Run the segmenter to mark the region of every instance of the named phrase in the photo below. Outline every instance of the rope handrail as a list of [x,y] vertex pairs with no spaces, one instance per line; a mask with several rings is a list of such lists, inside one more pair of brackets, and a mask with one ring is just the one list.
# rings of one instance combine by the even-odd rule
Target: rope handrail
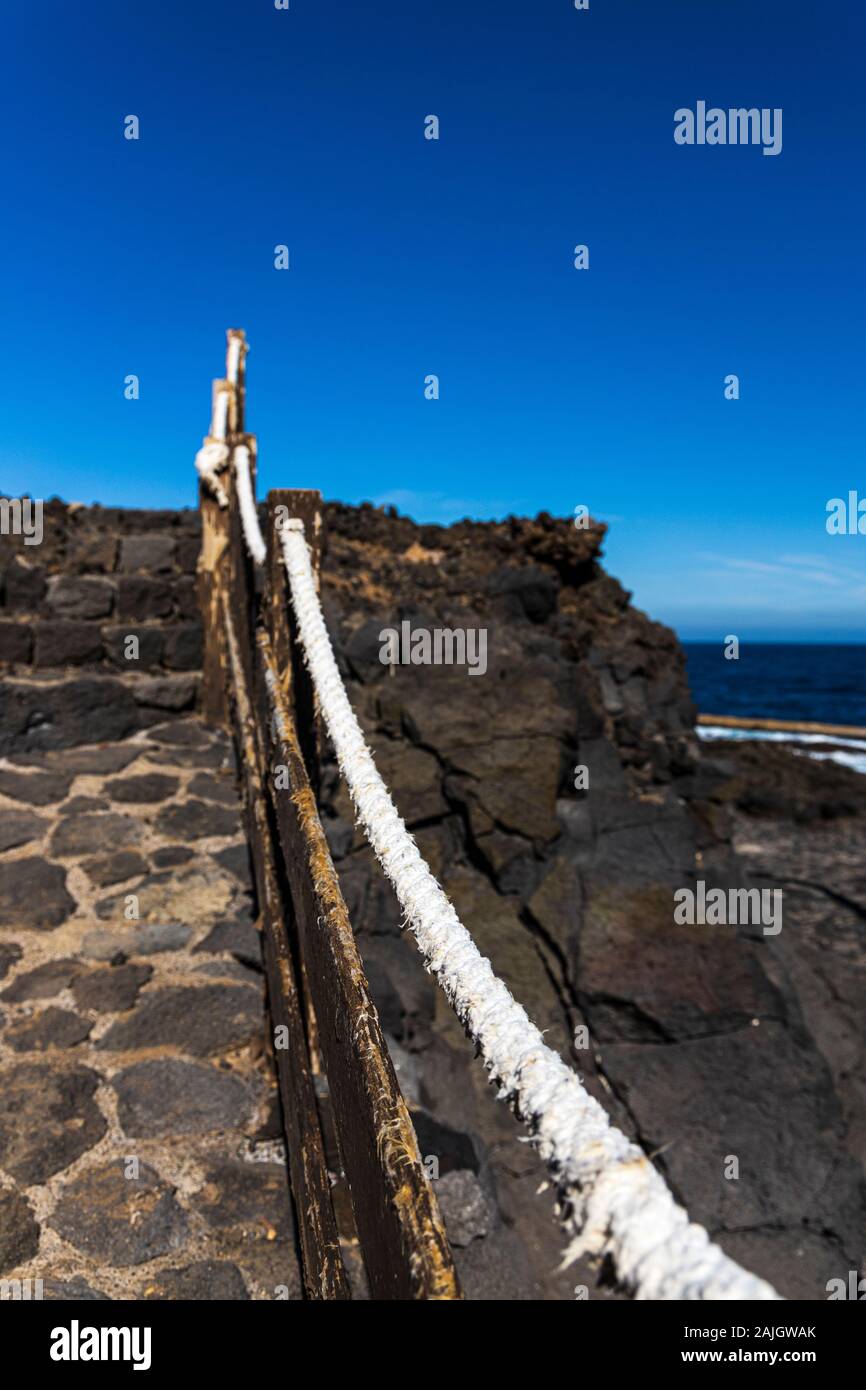
[[[565,1265],[584,1253],[611,1257],[621,1283],[642,1300],[780,1300],[772,1285],[745,1270],[721,1250],[675,1201],[663,1178],[640,1147],[613,1126],[601,1105],[584,1089],[578,1077],[544,1041],[543,1036],[479,950],[409,834],[378,771],[343,684],[325,624],[301,520],[285,520],[277,528],[302,650],[359,822],[396,894],[427,968],[438,981],[480,1054],[499,1095],[528,1127],[531,1140],[547,1164],[558,1190],[560,1219],[570,1239]],[[233,452],[244,540],[255,563],[262,564],[267,552],[253,497],[248,452],[240,445]]]
[[264,564],[267,554],[266,544],[259,524],[252,487],[249,449],[245,444],[238,444],[234,450],[235,476],[238,501],[245,543],[254,562],[260,566]]

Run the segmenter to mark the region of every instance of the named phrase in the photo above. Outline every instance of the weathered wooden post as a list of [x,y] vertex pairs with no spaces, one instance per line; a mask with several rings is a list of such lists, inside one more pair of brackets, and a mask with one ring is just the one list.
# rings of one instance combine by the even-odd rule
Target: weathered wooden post
[[297,732],[309,779],[314,792],[318,796],[320,772],[319,764],[318,705],[313,686],[302,657],[293,610],[288,600],[285,574],[277,529],[280,520],[298,519],[304,522],[304,533],[311,552],[311,563],[318,591],[320,587],[320,572],[323,538],[323,505],[319,490],[275,489],[269,492],[267,516],[268,561],[266,621],[281,679],[283,693],[294,715]]
[[[200,475],[199,498],[202,529],[201,548],[197,569],[199,602],[203,632],[202,714],[206,723],[225,727],[228,723],[225,680],[226,656],[221,607],[221,594],[227,587],[230,499],[232,484],[229,467],[229,434],[234,427],[237,413],[236,382],[226,378],[213,381],[211,428],[195,461]],[[231,362],[233,352],[231,335],[227,358]]]
[[287,927],[293,912],[290,897],[282,891],[273,850],[275,835],[271,826],[266,782],[267,768],[245,672],[250,656],[250,631],[237,634],[229,596],[222,595],[231,701],[243,779],[245,827],[253,864],[268,993],[269,1022],[280,1093],[289,1174],[295,1210],[305,1293],[312,1299],[346,1299],[350,1297],[335,1216],[290,940]]
[[226,507],[208,491],[202,555],[211,562],[202,566],[203,589],[210,608],[205,610],[206,648],[212,663],[206,674],[205,706],[214,722],[231,721],[237,745],[242,784],[245,829],[253,866],[267,986],[270,1037],[280,1093],[290,1181],[293,1196],[305,1294],[311,1299],[348,1299],[350,1295],[331,1198],[330,1184],[287,925],[292,915],[291,899],[282,889],[273,852],[275,832],[271,825],[265,780],[268,773],[252,701],[253,635],[255,620],[255,574],[244,542],[231,456],[240,447],[247,448],[254,492],[256,439],[244,433],[246,341],[241,330],[228,330],[227,379],[215,384],[215,406],[212,440],[227,443],[229,465],[217,476]]
[[257,701],[259,724],[267,740],[268,786],[294,907],[298,954],[303,963],[302,986],[309,992],[330,1091],[334,1122],[373,1298],[450,1300],[460,1297],[458,1281],[438,1205],[420,1155],[413,1125],[399,1087],[369,989],[318,811],[309,770],[315,769],[315,702],[296,636],[277,527],[280,520],[300,517],[315,551],[321,540],[321,500],[318,493],[279,490],[269,493],[266,536],[269,556],[265,610],[267,630],[258,632]]
[[[256,602],[263,570],[252,564],[240,512],[254,504],[256,440],[244,432],[244,336],[229,330],[226,378],[215,383],[211,431],[199,454],[203,530],[199,577],[205,633],[204,712],[210,723],[231,724],[236,737],[243,784],[245,825],[254,867],[276,1061],[306,1293],[310,1298],[349,1298],[310,1062],[320,1053],[332,1098],[331,1114],[351,1197],[354,1220],[374,1298],[454,1299],[460,1296],[448,1240],[372,1001],[317,808],[318,753],[316,701],[297,638],[276,526],[277,518],[302,518],[317,568],[323,532],[320,493],[284,491],[270,495],[263,602]],[[261,541],[252,535],[252,550],[261,550]]]

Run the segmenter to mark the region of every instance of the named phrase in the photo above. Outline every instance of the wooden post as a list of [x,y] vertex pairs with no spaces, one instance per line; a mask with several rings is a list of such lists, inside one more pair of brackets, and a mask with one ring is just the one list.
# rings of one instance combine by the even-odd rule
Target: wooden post
[[301,748],[310,782],[317,797],[319,790],[319,727],[318,704],[312,682],[302,658],[295,620],[288,598],[285,572],[277,529],[278,520],[294,518],[304,521],[304,533],[311,551],[311,565],[318,590],[320,586],[320,567],[324,533],[322,498],[319,490],[275,489],[268,493],[266,540],[268,548],[267,601],[266,624],[270,635],[286,701],[293,712]]
[[245,429],[245,403],[246,399],[245,376],[245,361],[248,348],[244,331],[237,329],[227,329],[227,357],[226,376],[234,388],[232,421],[231,427],[234,434],[242,434]]
[[[277,833],[270,821],[263,746],[254,713],[252,686],[256,579],[244,541],[233,478],[227,475],[225,484],[230,504],[225,514],[226,549],[213,579],[219,602],[224,659],[223,678],[236,740],[242,776],[245,829],[253,864],[267,984],[271,1036],[280,1092],[283,1123],[305,1293],[310,1299],[348,1299],[351,1295],[343,1263],[314,1088],[288,929],[292,914],[291,898],[282,888],[274,854]],[[229,444],[245,443],[250,453],[251,483],[255,490],[256,439],[242,433],[246,344],[242,331],[228,330],[227,378],[232,388],[228,421]]]
[[[226,468],[219,477],[230,504],[223,508],[204,481],[199,484],[199,498],[202,527],[202,541],[197,570],[199,601],[203,630],[202,716],[207,724],[226,727],[228,722],[224,674],[226,662],[220,594],[227,584],[228,551],[231,493],[230,471]],[[227,443],[233,405],[234,385],[225,378],[213,382],[211,431],[205,443]]]
[[245,826],[252,855],[263,940],[270,1022],[280,1091],[284,1133],[306,1296],[312,1299],[347,1299],[351,1297],[341,1252],[318,1113],[286,920],[292,910],[290,902],[281,891],[273,854],[274,833],[269,822],[267,794],[263,784],[265,772],[260,738],[248,692],[229,596],[223,594],[223,611],[240,763],[243,767]]
[[[256,686],[258,725],[267,738],[268,790],[278,829],[284,867],[291,889],[305,987],[310,993],[332,1099],[336,1131],[373,1298],[450,1300],[461,1295],[439,1208],[420,1156],[414,1129],[399,1087],[366,980],[348,914],[320,820],[297,722],[305,710],[312,719],[315,705],[303,685],[308,681],[291,628],[285,569],[279,557],[275,531],[277,515],[296,517],[302,507],[309,536],[320,536],[315,519],[319,495],[282,490],[269,494],[267,534],[270,563],[265,608],[268,630],[258,632]],[[308,751],[313,744],[312,731],[307,730]]]

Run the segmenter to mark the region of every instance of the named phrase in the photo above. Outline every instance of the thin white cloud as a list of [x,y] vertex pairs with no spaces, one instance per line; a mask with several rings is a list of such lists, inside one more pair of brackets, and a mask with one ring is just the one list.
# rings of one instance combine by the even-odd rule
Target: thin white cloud
[[393,505],[405,514],[420,519],[445,523],[467,517],[486,519],[506,516],[515,507],[499,500],[485,501],[451,497],[444,493],[399,489],[394,489],[379,495],[373,499],[375,506]]
[[862,585],[866,580],[866,571],[859,571],[829,563],[827,559],[814,556],[781,556],[771,561],[766,561],[704,552],[700,558],[723,568],[715,573],[718,578],[724,574],[729,580],[732,572],[773,576],[788,587],[795,586],[810,588],[817,584],[835,588],[850,590],[851,584]]

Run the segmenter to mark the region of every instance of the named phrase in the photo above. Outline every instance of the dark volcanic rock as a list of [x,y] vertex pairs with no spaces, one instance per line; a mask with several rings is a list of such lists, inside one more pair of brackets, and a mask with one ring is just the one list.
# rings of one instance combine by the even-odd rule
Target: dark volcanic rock
[[407,1033],[414,1033],[425,1024],[432,1024],[436,1007],[436,986],[419,961],[407,948],[408,943],[394,936],[378,935],[361,941],[365,969],[383,1029],[394,1037],[400,1039]]
[[234,755],[232,749],[226,749],[214,744],[206,744],[201,747],[162,745],[149,753],[150,761],[174,768],[203,768],[220,770],[234,767]]
[[215,1301],[237,1301],[250,1300],[241,1272],[237,1266],[227,1261],[206,1260],[194,1263],[186,1267],[165,1269],[152,1276],[143,1288],[140,1297],[146,1300]]
[[188,791],[191,795],[218,802],[237,809],[239,802],[239,790],[232,776],[219,777],[203,772],[197,774],[189,783]]
[[191,929],[179,923],[145,923],[129,922],[126,926],[115,931],[97,930],[86,934],[81,950],[83,956],[93,960],[109,961],[119,954],[128,955],[149,955],[183,948],[192,936]]
[[63,775],[59,771],[45,772],[20,773],[7,769],[0,769],[0,793],[13,799],[39,806],[43,806],[62,801],[67,796],[72,779],[71,775]]
[[155,829],[164,836],[182,840],[189,840],[213,836],[232,836],[238,834],[240,827],[239,810],[229,810],[192,799],[180,804],[173,804],[163,809],[156,818]]
[[200,748],[206,748],[210,743],[209,730],[196,720],[184,719],[172,723],[155,726],[149,730],[148,738],[159,744]]
[[37,609],[46,591],[46,581],[43,569],[16,555],[8,567],[5,577],[5,602],[8,609],[13,612],[31,612]]
[[713,799],[725,804],[734,804],[751,816],[780,818],[804,824],[866,814],[866,776],[838,764],[812,760],[768,742],[745,742],[739,743],[713,743],[707,762],[715,755],[719,775],[710,794]]
[[83,862],[82,867],[92,881],[100,886],[105,886],[124,881],[147,871],[147,862],[138,854],[133,851],[121,851],[95,857]]
[[153,971],[152,966],[129,963],[110,968],[94,970],[76,980],[73,986],[73,992],[77,1005],[83,1009],[92,1009],[98,1012],[121,1012],[130,1009],[135,1003],[140,990],[151,978]]
[[[174,867],[148,875],[136,886],[135,893],[139,900],[139,913],[142,919],[149,921],[159,920],[210,921],[215,913],[221,912],[226,906],[230,887],[224,876],[217,873],[204,861],[194,859],[187,867]],[[128,922],[128,893],[121,891],[111,896],[99,899],[95,905],[95,915],[102,920]]]
[[201,622],[185,624],[169,630],[166,641],[165,656],[165,664],[169,669],[177,671],[193,671],[201,668],[203,659],[203,636]]
[[495,1222],[495,1209],[483,1190],[475,1174],[469,1169],[455,1169],[441,1176],[435,1184],[436,1194],[451,1246],[466,1247],[475,1239],[482,1238],[489,1233]]
[[155,868],[160,869],[178,866],[188,863],[194,856],[194,850],[184,846],[166,846],[154,851],[151,857]]
[[261,969],[262,946],[260,934],[248,917],[240,915],[218,924],[195,949],[196,952],[226,952],[231,954],[242,963]]
[[128,688],[110,676],[98,679],[84,678],[41,684],[6,682],[0,716],[0,755],[16,754],[31,750],[49,750],[102,740],[120,739],[141,727],[140,711]]
[[66,873],[64,869],[39,857],[30,857],[10,863],[0,864],[0,925],[45,930],[50,930],[61,924],[75,908],[75,902],[65,888]]
[[479,1170],[479,1161],[475,1146],[471,1137],[439,1122],[424,1110],[418,1110],[411,1113],[422,1159],[433,1157],[437,1159],[440,1176],[455,1171],[470,1171],[475,1175]]
[[65,817],[58,822],[51,840],[51,849],[54,854],[65,857],[85,854],[100,846],[111,850],[124,848],[138,843],[142,837],[141,822],[117,813]]
[[102,747],[98,746],[73,749],[64,752],[62,756],[62,766],[77,774],[98,775],[116,773],[126,767],[142,754],[143,749],[135,745],[121,746]]
[[41,837],[48,828],[48,821],[29,812],[0,808],[0,853]]
[[134,688],[135,699],[140,705],[153,707],[162,710],[172,710],[181,711],[189,708],[194,702],[198,688],[198,677],[190,675],[141,678]]
[[4,978],[21,957],[22,953],[21,947],[15,943],[9,942],[0,942],[0,981]]
[[14,1191],[0,1191],[0,1275],[6,1275],[32,1258],[38,1252],[40,1233],[40,1228],[28,1203],[22,1195]]
[[45,668],[87,664],[100,661],[102,654],[102,642],[99,629],[89,622],[44,622],[37,624],[35,629],[36,643],[34,666]]
[[1,620],[0,625],[0,662],[26,664],[30,660],[32,648],[32,630],[28,623]]
[[112,800],[131,803],[159,802],[173,795],[179,784],[178,779],[164,774],[154,773],[144,773],[110,781],[105,784],[105,791]]
[[286,1169],[282,1166],[269,1163],[252,1163],[228,1159],[218,1161],[208,1170],[205,1183],[193,1200],[197,1209],[209,1225],[220,1228],[268,1223],[273,1233],[269,1238],[284,1239],[292,1237],[293,1229]]
[[590,884],[580,936],[581,961],[580,980],[588,1018],[595,1036],[604,1041],[671,1041],[748,1027],[754,1018],[765,1021],[784,1018],[784,1002],[766,978],[760,962],[760,947],[738,935],[735,928],[717,926],[689,927],[673,923],[673,890],[660,886],[607,888]]
[[241,845],[233,845],[216,852],[213,857],[239,879],[240,882],[246,886],[251,886],[251,872],[248,845]]
[[46,601],[49,608],[60,617],[71,619],[94,619],[107,616],[112,611],[115,590],[112,581],[94,577],[77,577],[61,575],[50,579]]
[[[668,1047],[627,1044],[605,1045],[602,1050],[603,1069],[638,1121],[645,1146],[664,1150],[663,1166],[678,1191],[686,1181],[690,1189],[690,1215],[714,1231],[805,1229],[856,1259],[856,1234],[864,1195],[862,1168],[839,1154],[839,1107],[828,1085],[826,1067],[811,1049],[798,1047],[779,1024],[768,1024]],[[781,1293],[787,1294],[785,1271],[773,1266],[770,1246],[761,1251],[756,1240],[753,1269],[781,1285]],[[740,1160],[738,1181],[724,1176],[730,1155]]]
[[60,1071],[45,1063],[25,1062],[4,1071],[0,1097],[0,1166],[22,1185],[44,1183],[49,1177],[67,1167],[101,1139],[106,1129],[106,1123],[93,1098],[99,1079],[95,1072],[81,1067]]
[[235,1077],[210,1066],[203,1066],[174,1059],[160,1059],[139,1063],[128,1068],[112,1080],[118,1096],[120,1124],[127,1136],[149,1138],[170,1135],[203,1133],[214,1130],[234,1128],[244,1123],[252,1110],[252,1098],[243,1083]]
[[15,1051],[22,1052],[48,1051],[55,1049],[68,1049],[83,1041],[91,1031],[91,1023],[69,1011],[51,1006],[31,1018],[20,1021],[6,1029],[5,1040]]
[[830,1280],[842,1278],[848,1285],[848,1267],[835,1241],[827,1239],[801,1227],[782,1231],[765,1230],[722,1233],[718,1241],[727,1253],[745,1268],[751,1270],[765,1267],[781,1271],[774,1279],[775,1286],[789,1299],[808,1301],[827,1298],[833,1287]]
[[171,1189],[150,1166],[140,1163],[138,1176],[126,1176],[124,1159],[86,1170],[64,1188],[49,1224],[67,1241],[101,1263],[116,1267],[126,1267],[140,1264],[183,1247],[187,1240],[188,1222]]
[[534,565],[516,567],[503,566],[491,576],[490,589],[492,594],[504,596],[505,601],[504,608],[508,617],[524,617],[535,623],[544,623],[556,610],[558,585],[554,576]]
[[82,968],[79,962],[69,959],[60,959],[55,961],[50,961],[18,976],[2,993],[1,997],[11,1004],[33,999],[51,998],[70,985]]
[[[145,626],[137,623],[129,622],[119,627],[103,627],[101,631],[103,646],[106,657],[113,665],[125,672],[137,672],[148,671],[159,667],[162,658],[164,643],[164,634],[162,628]],[[129,642],[129,637],[135,637],[138,643],[137,656],[129,655],[137,650]]]
[[81,1278],[77,1277],[68,1281],[48,1279],[43,1281],[43,1300],[48,1301],[110,1301],[107,1295],[93,1288]]
[[150,534],[141,536],[125,536],[121,543],[120,558],[118,567],[121,572],[129,572],[139,570],[146,570],[156,574],[163,572],[169,572],[174,568],[175,542],[171,536]]
[[62,807],[63,815],[68,816],[86,814],[106,811],[110,809],[108,802],[101,798],[82,795],[70,798]]
[[118,546],[116,537],[106,533],[87,529],[73,534],[68,538],[67,561],[68,568],[74,573],[94,571],[105,574],[114,571]]
[[164,580],[135,575],[120,578],[118,586],[118,614],[121,619],[145,620],[167,617],[172,612],[172,587]]
[[208,985],[195,988],[172,987],[159,990],[143,998],[129,1018],[115,1023],[97,1045],[101,1049],[119,1051],[174,1044],[196,1056],[204,1056],[243,1045],[261,1032],[263,1017],[261,995],[254,989],[241,986]]

